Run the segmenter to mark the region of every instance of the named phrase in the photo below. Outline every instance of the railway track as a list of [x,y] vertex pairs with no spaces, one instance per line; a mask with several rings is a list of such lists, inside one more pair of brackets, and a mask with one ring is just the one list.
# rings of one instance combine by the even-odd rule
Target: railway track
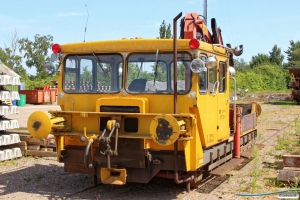
[[[225,174],[227,175],[223,176],[210,175],[201,181],[198,187],[198,188],[193,189],[192,188],[191,193],[195,193],[195,192],[203,194],[209,194],[222,184],[229,181],[232,176],[231,174]],[[81,190],[76,191],[70,194],[66,195],[67,198],[71,198],[80,196],[86,193],[89,193],[89,191],[97,192],[98,189],[107,191],[107,188],[113,188],[114,186],[105,185],[101,184],[96,184],[98,185],[92,185],[85,188]],[[276,130],[276,132],[271,134],[266,138],[262,140],[258,143],[258,145],[262,145],[264,144],[272,138],[281,133],[291,124],[289,123],[280,128],[269,129],[267,130],[272,131]],[[252,161],[252,158],[247,158],[240,164],[235,168],[231,171],[234,173],[245,167],[246,165]],[[131,189],[129,188],[140,187],[141,187],[140,184],[129,184],[123,187],[128,187],[125,191],[126,195]],[[184,188],[182,185],[181,187],[177,185],[177,189],[181,188],[182,190],[181,194],[188,195],[184,192]],[[171,179],[169,184],[173,184]],[[151,188],[151,186],[153,183],[149,183]]]
[[[201,183],[196,190],[198,192],[202,193],[209,194],[215,189],[223,183],[229,180],[230,180],[231,176],[230,174],[226,174],[225,176],[221,176],[209,175],[207,178],[203,179]],[[265,143],[279,134],[283,132],[286,128],[290,126],[292,122],[285,124],[285,125],[278,129],[267,129],[270,130],[277,130],[275,131],[277,132],[273,133],[255,145],[265,145]],[[251,159],[253,158],[247,158],[239,165],[234,169],[231,171],[238,171],[244,167],[253,160]],[[253,149],[253,145],[250,149],[252,150]],[[220,198],[222,198],[221,195]]]

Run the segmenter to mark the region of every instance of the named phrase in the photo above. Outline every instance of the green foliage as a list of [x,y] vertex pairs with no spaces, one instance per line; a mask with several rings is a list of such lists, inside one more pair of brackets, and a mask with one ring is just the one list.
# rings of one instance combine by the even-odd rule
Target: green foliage
[[83,69],[83,74],[81,74],[80,79],[80,81],[91,81],[92,79],[92,73],[93,72],[89,71],[88,66],[84,66]]
[[283,66],[282,65],[284,59],[284,55],[281,54],[281,49],[276,46],[278,45],[274,45],[274,47],[273,47],[271,52],[269,52],[270,54],[270,62],[279,66]]
[[287,56],[288,63],[286,63],[282,66],[287,69],[288,68],[299,68],[300,66],[300,41],[294,42],[292,39],[290,42],[290,46],[287,51],[284,52],[288,55]]
[[166,38],[172,38],[171,29],[171,25],[169,22],[166,32]]
[[25,78],[27,79],[23,79],[22,82],[25,82],[26,86],[27,91],[28,90],[31,90],[35,88],[36,87],[42,87],[46,85],[51,85],[53,84],[52,81],[57,81],[57,75],[52,76],[48,76],[42,79],[36,76],[32,76],[32,75],[28,77]]
[[22,77],[25,77],[26,75],[26,71],[22,65],[22,56],[17,54],[18,49],[19,51],[20,45],[18,40],[17,32],[15,32],[12,36],[9,41],[8,41],[10,45],[9,47],[5,47],[4,49],[0,48],[0,62],[1,62],[11,69],[13,70]]
[[[263,64],[265,65],[261,65],[257,66],[251,70],[243,71],[237,71],[236,76],[237,84],[237,88],[247,89],[251,91],[280,91],[286,90],[287,82],[287,77],[289,77],[287,70],[285,70],[281,68],[276,65],[270,64]],[[233,89],[232,84],[231,87]]]
[[246,71],[250,69],[250,66],[243,60],[245,59],[240,59],[236,58],[238,59],[234,59],[234,68],[238,71],[242,71],[240,72],[245,71]]
[[166,28],[165,20],[164,19],[161,25],[160,24],[159,33],[159,38],[172,38],[171,29],[171,24],[168,24],[168,27]]
[[300,41],[294,42],[292,39],[290,42],[290,46],[287,51],[284,52],[287,54],[287,60],[290,61],[299,61],[300,59]]
[[43,68],[45,61],[51,59],[46,55],[48,55],[48,51],[52,45],[53,37],[49,35],[47,36],[41,36],[37,34],[37,35],[34,36],[34,41],[29,40],[28,38],[24,38],[19,40],[20,47],[20,51],[23,52],[24,50],[24,58],[28,60],[26,60],[26,64],[29,68],[36,67],[37,75],[38,77],[43,78],[47,77],[46,73],[44,72]]
[[253,172],[252,170],[251,174],[253,178],[253,179],[251,183],[251,187],[253,193],[256,189],[256,188],[260,187],[257,182],[260,175],[259,166],[260,161],[259,158],[259,151],[257,147],[258,146],[254,146],[252,151],[253,155]]
[[[112,75],[111,74],[111,65],[107,64],[101,64],[101,66],[97,65],[97,80],[100,84],[101,85],[110,85]],[[92,80],[92,73],[89,71],[90,74],[89,75],[85,72],[83,73],[87,76],[90,76],[90,78],[86,80]]]
[[160,24],[159,33],[159,38],[165,38],[166,34],[166,27],[164,19],[161,25]]
[[260,53],[256,56],[252,56],[252,59],[250,63],[250,67],[253,68],[257,66],[263,65],[264,64],[268,64],[270,63],[270,59],[268,55],[266,54],[260,54]]
[[[128,68],[128,76],[127,80],[129,83],[133,80],[139,78],[144,78],[148,81],[153,80],[154,78],[153,74],[150,74],[152,73],[146,71],[142,72],[141,66],[140,66],[136,63],[129,63]],[[153,68],[155,67],[153,66],[152,66]],[[153,71],[154,73],[154,70]]]

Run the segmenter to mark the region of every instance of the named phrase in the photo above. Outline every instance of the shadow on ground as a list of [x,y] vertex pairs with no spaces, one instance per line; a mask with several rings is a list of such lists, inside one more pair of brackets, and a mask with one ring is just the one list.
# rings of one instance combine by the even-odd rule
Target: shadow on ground
[[27,193],[31,195],[45,199],[123,199],[176,199],[178,195],[185,192],[185,184],[178,185],[172,180],[157,178],[152,179],[148,184],[144,184],[128,183],[122,186],[112,185],[106,185],[100,184],[94,187],[94,175],[66,173],[61,165],[57,165],[53,164],[45,165],[38,163],[38,159],[48,159],[46,158],[38,158],[37,163],[30,167],[20,167],[14,166],[13,170],[0,173],[1,178],[0,181],[0,195],[4,198],[13,197],[13,193]]

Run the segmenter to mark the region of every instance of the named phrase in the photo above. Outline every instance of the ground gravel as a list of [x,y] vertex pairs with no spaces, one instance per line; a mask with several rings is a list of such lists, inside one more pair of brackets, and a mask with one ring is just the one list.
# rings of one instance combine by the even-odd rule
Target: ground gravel
[[[232,171],[228,176],[221,178],[215,178],[197,189],[193,190],[189,193],[185,193],[185,187],[181,185],[176,185],[173,180],[167,180],[156,178],[147,184],[136,184],[128,183],[124,186],[102,185],[83,191],[82,190],[93,186],[93,175],[75,174],[64,172],[62,164],[57,162],[56,158],[38,157],[21,157],[23,158],[0,163],[0,199],[179,199],[184,200],[195,199],[203,199],[208,200],[213,199],[247,199],[243,197],[236,196],[236,193],[244,193],[250,191],[251,185],[253,178],[250,173],[253,169],[253,161],[249,160],[237,169]],[[261,103],[263,111],[258,121],[258,130],[259,134],[258,143],[264,140],[286,125],[288,125],[286,129],[278,134],[285,134],[290,130],[289,126],[295,119],[299,117],[300,107],[292,104],[285,104],[268,101]],[[56,105],[27,105],[23,107],[19,107],[19,115],[6,116],[14,119],[18,119],[20,126],[25,127],[27,123],[28,116],[35,110],[60,110],[60,107]],[[265,142],[265,147],[259,151],[259,168],[264,169],[267,163],[281,163],[277,160],[269,153],[274,151],[274,147],[276,143],[277,137],[275,136]],[[276,169],[278,168],[270,169],[265,178],[274,178],[277,174]],[[264,186],[258,190],[265,193],[271,189]],[[277,195],[264,197],[263,199],[277,199]]]

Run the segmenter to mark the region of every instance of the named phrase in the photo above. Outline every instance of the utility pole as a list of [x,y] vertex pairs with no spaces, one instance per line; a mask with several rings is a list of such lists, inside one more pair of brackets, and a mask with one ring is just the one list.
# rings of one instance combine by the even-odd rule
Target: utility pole
[[204,0],[203,10],[203,14],[204,20],[205,25],[207,25],[207,0]]

